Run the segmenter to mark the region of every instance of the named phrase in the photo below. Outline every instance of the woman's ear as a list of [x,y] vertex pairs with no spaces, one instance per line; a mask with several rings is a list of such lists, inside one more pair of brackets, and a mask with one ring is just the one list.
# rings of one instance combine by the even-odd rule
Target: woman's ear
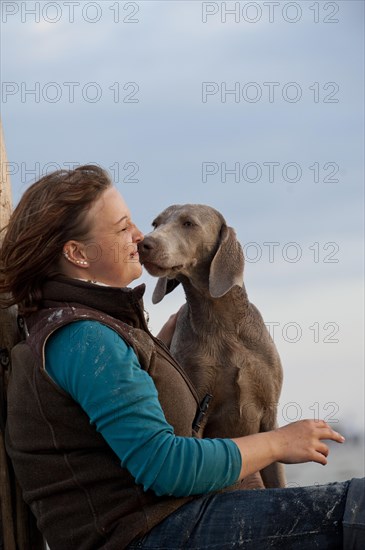
[[209,290],[212,297],[218,298],[224,295],[236,285],[242,287],[243,283],[243,278],[244,258],[242,249],[240,244],[237,240],[234,229],[223,223],[220,233],[220,243],[217,251],[211,263],[209,278]]
[[152,298],[152,303],[155,304],[159,303],[163,299],[165,295],[173,291],[180,283],[180,282],[175,279],[169,279],[166,277],[162,277],[158,279],[158,280],[153,293]]
[[71,240],[66,242],[63,248],[63,255],[67,261],[79,267],[90,267],[90,263],[88,260],[84,246],[80,243],[76,241]]

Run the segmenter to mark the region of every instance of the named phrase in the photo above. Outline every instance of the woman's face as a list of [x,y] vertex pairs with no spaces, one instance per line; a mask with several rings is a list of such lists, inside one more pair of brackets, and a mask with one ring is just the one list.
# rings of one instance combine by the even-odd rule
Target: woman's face
[[[75,259],[74,262],[67,261],[68,273],[70,274],[69,269],[77,269],[77,277],[93,280],[112,286],[119,287],[127,286],[142,274],[142,268],[139,259],[137,244],[143,239],[143,235],[131,220],[131,215],[129,209],[124,200],[115,187],[109,187],[92,206],[87,215],[90,228],[88,237],[80,244],[79,256],[75,256],[75,249],[69,248],[71,241],[63,247],[69,258]],[[81,258],[83,263],[77,262],[76,258]]]

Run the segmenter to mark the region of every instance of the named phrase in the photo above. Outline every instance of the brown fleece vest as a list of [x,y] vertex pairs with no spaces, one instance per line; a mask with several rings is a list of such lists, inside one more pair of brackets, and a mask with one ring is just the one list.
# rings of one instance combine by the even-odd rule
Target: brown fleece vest
[[144,492],[127,470],[121,467],[119,459],[95,428],[77,402],[55,384],[45,371],[44,351],[47,338],[60,327],[81,319],[92,319],[109,326],[134,349],[142,367],[154,380],[167,421],[173,425],[177,436],[194,436],[192,426],[198,407],[196,394],[186,376],[161,342],[149,333],[144,317],[142,299],[144,285],[131,289],[119,289],[94,285],[83,281],[60,278],[45,283],[43,294],[43,307],[28,319],[29,337],[12,350],[12,371],[8,394],[8,415],[6,437],[6,445],[26,501],[31,507],[40,528],[52,550],[94,550],[98,548],[113,550],[125,548],[132,540],[141,536],[191,498],[158,497],[151,491]]

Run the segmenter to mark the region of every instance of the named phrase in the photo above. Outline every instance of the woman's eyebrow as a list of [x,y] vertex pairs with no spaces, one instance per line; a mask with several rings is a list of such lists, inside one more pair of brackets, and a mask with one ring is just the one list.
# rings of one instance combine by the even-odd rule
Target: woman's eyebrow
[[130,217],[126,215],[124,216],[119,220],[117,222],[116,221],[114,225],[116,225],[123,221],[124,220],[129,218]]

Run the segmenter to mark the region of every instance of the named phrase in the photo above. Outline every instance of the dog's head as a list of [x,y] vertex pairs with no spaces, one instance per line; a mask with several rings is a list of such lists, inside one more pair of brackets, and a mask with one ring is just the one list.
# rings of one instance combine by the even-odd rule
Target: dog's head
[[158,303],[179,284],[179,275],[186,276],[194,285],[194,275],[199,272],[207,271],[210,296],[217,298],[223,296],[235,285],[243,286],[243,268],[244,262],[242,249],[236,238],[235,231],[227,225],[222,215],[215,209],[206,205],[186,204],[184,205],[172,205],[159,214],[152,223],[154,228],[139,245],[140,260],[151,275],[159,277],[152,299],[153,303]]

